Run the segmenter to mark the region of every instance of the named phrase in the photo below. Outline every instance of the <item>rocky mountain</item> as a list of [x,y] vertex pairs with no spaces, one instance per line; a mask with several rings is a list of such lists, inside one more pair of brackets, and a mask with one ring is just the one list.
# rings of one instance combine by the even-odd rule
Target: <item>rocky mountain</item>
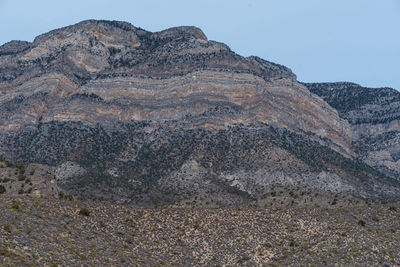
[[391,88],[366,88],[356,84],[350,83],[315,83],[313,84],[305,84],[311,91],[321,97],[334,108],[339,112],[340,117],[346,120],[350,123],[352,130],[352,144],[351,148],[357,155],[361,159],[369,165],[390,176],[400,181],[400,92]]
[[[38,36],[33,42],[12,41],[0,47],[0,151],[7,159],[23,164],[36,163],[45,165],[54,173],[58,186],[79,198],[109,200],[126,203],[146,204],[167,203],[206,198],[218,204],[235,204],[261,198],[275,186],[299,187],[379,200],[400,199],[398,162],[391,156],[393,166],[389,168],[387,155],[398,155],[398,148],[385,143],[397,141],[396,137],[385,138],[393,132],[379,126],[368,113],[377,110],[386,114],[386,118],[398,123],[398,114],[396,93],[378,92],[372,91],[365,95],[351,89],[340,95],[348,105],[335,104],[340,99],[323,86],[299,83],[290,69],[257,57],[241,57],[224,44],[209,40],[200,29],[193,27],[177,27],[154,33],[133,26],[127,22],[89,20]],[[365,135],[358,122],[365,119],[376,127],[375,134]],[[371,162],[375,157],[381,157],[382,163]],[[354,95],[358,95],[357,104],[351,104]],[[373,142],[380,142],[373,151]]]

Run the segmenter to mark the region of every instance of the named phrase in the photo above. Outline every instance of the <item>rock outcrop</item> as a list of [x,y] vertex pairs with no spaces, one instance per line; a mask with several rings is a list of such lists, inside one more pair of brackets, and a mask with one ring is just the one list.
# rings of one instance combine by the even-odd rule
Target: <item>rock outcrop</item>
[[340,116],[348,121],[351,126],[353,139],[351,148],[357,155],[361,159],[369,165],[374,167],[389,176],[400,181],[400,92],[391,88],[366,88],[356,84],[350,83],[316,83],[312,84],[305,84],[311,91],[321,97],[334,108],[338,110]]

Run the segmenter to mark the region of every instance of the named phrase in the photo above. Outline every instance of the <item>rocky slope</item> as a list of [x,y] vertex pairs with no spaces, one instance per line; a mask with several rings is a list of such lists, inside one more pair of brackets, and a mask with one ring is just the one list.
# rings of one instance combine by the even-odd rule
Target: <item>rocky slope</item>
[[70,198],[72,197],[58,187],[55,177],[47,166],[33,163],[25,167],[21,164],[14,164],[0,156],[0,194],[3,194],[13,196],[26,194],[38,197],[57,197],[55,198],[63,197]]
[[49,32],[37,37],[32,43],[13,41],[0,47],[0,152],[10,159],[20,163],[39,163],[47,165],[55,175],[58,185],[78,197],[144,204],[176,202],[199,197],[208,197],[221,204],[242,203],[261,196],[275,184],[303,187],[383,200],[396,199],[400,196],[398,184],[383,174],[358,159],[359,149],[354,149],[354,126],[343,114],[296,80],[296,76],[286,67],[255,57],[244,58],[234,53],[224,44],[208,40],[200,29],[193,27],[179,27],[152,33],[123,22],[90,20]]
[[400,92],[391,88],[366,88],[356,84],[350,83],[315,83],[313,84],[305,84],[311,91],[321,97],[334,108],[338,110],[340,116],[345,119],[350,123],[352,130],[352,150],[365,162],[391,177],[400,181]]

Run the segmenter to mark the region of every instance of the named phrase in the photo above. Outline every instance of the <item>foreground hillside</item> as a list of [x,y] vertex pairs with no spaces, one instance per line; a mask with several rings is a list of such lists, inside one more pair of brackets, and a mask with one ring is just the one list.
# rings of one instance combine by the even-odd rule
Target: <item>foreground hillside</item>
[[400,264],[400,203],[374,205],[361,201],[357,204],[342,207],[338,205],[321,206],[317,205],[300,206],[296,204],[283,207],[279,206],[230,208],[194,208],[190,205],[178,207],[167,206],[162,208],[142,209],[96,202],[84,202],[46,197],[0,194],[0,264],[6,266],[60,265],[133,266],[256,266],[269,265],[273,266],[292,265],[321,265],[394,266]]

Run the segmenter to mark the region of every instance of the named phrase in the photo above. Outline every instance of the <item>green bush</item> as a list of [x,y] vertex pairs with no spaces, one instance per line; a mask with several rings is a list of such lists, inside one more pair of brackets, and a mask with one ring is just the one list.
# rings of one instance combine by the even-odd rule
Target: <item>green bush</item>
[[59,191],[58,194],[59,199],[65,199],[71,201],[73,201],[73,196],[68,194],[66,194],[62,191]]
[[17,210],[20,210],[19,203],[17,201],[13,201],[13,203],[11,207],[11,209],[19,211]]
[[7,224],[3,226],[4,231],[8,232],[9,233],[13,232],[12,231],[12,229],[11,225]]
[[397,211],[396,207],[392,206],[390,206],[389,209],[389,211]]
[[86,208],[82,208],[81,210],[80,208],[79,215],[86,216],[90,216],[90,211]]
[[16,167],[22,175],[23,174],[25,173],[25,169],[23,165],[21,164],[16,164]]
[[6,166],[9,167],[13,167],[14,166],[10,161],[6,160],[5,159]]
[[26,176],[20,173],[18,176],[18,181],[24,181],[26,178]]
[[237,263],[242,264],[246,261],[250,260],[251,258],[250,257],[246,255],[247,256],[244,256],[237,261]]

